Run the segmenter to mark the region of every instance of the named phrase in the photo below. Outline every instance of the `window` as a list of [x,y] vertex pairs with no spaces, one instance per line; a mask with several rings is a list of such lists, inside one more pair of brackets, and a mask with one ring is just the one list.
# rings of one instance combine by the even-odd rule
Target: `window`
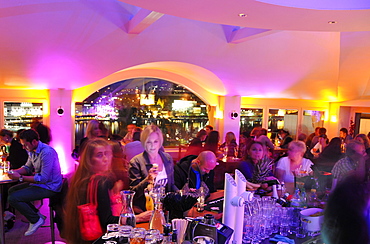
[[271,137],[273,140],[276,136],[276,133],[281,129],[288,131],[290,135],[294,138],[295,138],[296,133],[297,129],[298,115],[298,110],[292,109],[269,109],[268,131],[271,132]]
[[314,132],[316,127],[324,127],[325,112],[324,111],[308,110],[303,110],[303,115],[301,129],[302,133],[304,133],[308,135]]
[[261,108],[241,108],[240,121],[240,131],[241,133],[247,131],[247,132],[251,132],[253,128],[260,126],[262,126],[263,114],[263,109]]
[[118,82],[105,87],[96,92],[80,103],[76,103],[76,118],[75,123],[76,127],[75,136],[77,146],[84,135],[88,121],[92,119],[97,119],[104,122],[105,126],[109,129],[110,134],[118,134],[122,136],[126,135],[126,125],[133,124],[143,128],[147,125],[153,123],[159,126],[164,134],[164,146],[174,146],[188,143],[191,138],[208,123],[207,105],[195,95],[182,86],[163,80],[151,78],[142,78],[138,79],[131,79]]

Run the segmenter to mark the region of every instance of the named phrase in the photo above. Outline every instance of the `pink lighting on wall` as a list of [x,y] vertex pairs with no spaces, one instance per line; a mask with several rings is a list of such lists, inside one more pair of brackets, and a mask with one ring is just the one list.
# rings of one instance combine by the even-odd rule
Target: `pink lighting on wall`
[[[53,146],[56,151],[58,155],[59,160],[62,173],[63,174],[67,174],[73,171],[72,170],[72,169],[68,167],[68,165],[65,152],[63,146],[58,144]],[[69,158],[69,155],[68,156]]]

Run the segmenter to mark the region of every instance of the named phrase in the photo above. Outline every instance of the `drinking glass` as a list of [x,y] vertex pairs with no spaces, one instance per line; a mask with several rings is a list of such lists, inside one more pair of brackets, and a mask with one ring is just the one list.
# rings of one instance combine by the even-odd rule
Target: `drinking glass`
[[107,227],[107,233],[116,232],[118,232],[119,228],[118,230],[119,225],[117,224],[108,224]]
[[8,173],[10,169],[10,162],[8,161],[4,161],[3,164],[3,169],[4,173]]
[[305,238],[307,233],[306,232],[305,226],[304,226],[302,221],[300,220],[298,228],[297,226],[296,237],[299,238]]
[[257,244],[258,243],[262,240],[261,235],[261,226],[262,222],[260,218],[258,216],[254,216],[256,217],[253,220],[253,231],[251,243],[253,244]]
[[289,224],[289,232],[292,234],[296,233],[298,227],[300,223],[300,213],[301,209],[300,208],[288,207]]
[[280,235],[284,236],[288,236],[289,234],[289,222],[288,209],[284,208],[283,208],[281,212],[281,216],[280,229]]
[[155,244],[159,241],[160,237],[160,231],[156,229],[151,229],[146,232],[145,241],[146,244]]
[[145,240],[146,230],[143,228],[134,228],[131,233],[130,236],[130,244],[145,244]]
[[243,243],[250,243],[252,241],[253,231],[253,217],[255,216],[249,215],[247,212],[244,217],[244,221],[243,236]]
[[120,243],[125,244],[125,243],[129,243],[129,238],[131,233],[133,229],[133,227],[128,225],[122,225],[121,227],[121,224],[118,228],[119,233],[122,235],[122,239]]

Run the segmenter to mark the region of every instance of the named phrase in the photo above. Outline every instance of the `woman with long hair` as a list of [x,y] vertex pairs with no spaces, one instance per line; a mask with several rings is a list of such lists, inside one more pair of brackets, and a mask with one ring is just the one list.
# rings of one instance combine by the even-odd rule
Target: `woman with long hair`
[[137,155],[130,160],[129,174],[130,180],[130,188],[135,191],[134,201],[135,211],[139,213],[146,210],[145,202],[146,203],[144,191],[147,187],[148,191],[155,186],[163,186],[167,192],[176,191],[178,190],[174,183],[174,165],[172,157],[167,153],[162,150],[163,140],[163,135],[160,129],[155,125],[149,125],[142,131],[140,140],[145,150],[144,152]]
[[[88,185],[91,180],[95,180],[98,182],[97,193],[97,209],[101,227],[104,232],[108,224],[114,223],[118,223],[119,218],[118,214],[114,215],[112,214],[111,193],[121,190],[122,184],[116,184],[115,178],[112,172],[111,167],[113,154],[111,144],[106,140],[102,138],[97,138],[86,141],[85,149],[81,154],[79,165],[71,180],[67,197],[65,221],[63,235],[69,244],[91,243],[91,242],[83,240],[80,231],[78,210],[77,206],[85,204],[88,202],[87,191]],[[148,221],[152,212],[148,211],[136,217],[136,222]]]
[[237,157],[237,146],[238,146],[236,141],[236,137],[234,133],[232,132],[227,132],[225,138],[225,142],[218,148],[221,150],[225,152],[227,157]]
[[333,167],[338,160],[344,156],[344,155],[341,150],[341,138],[337,137],[335,137],[331,139],[329,143],[323,150],[319,155],[318,158],[313,160],[315,166],[319,171],[323,171],[330,172]]
[[219,157],[221,154],[218,149],[219,147],[219,141],[220,139],[219,132],[214,130],[212,131],[210,131],[206,139],[204,146],[204,151],[211,151],[217,156],[215,157]]
[[359,141],[363,143],[365,147],[366,152],[369,156],[370,154],[370,142],[368,137],[364,134],[360,134],[356,135],[354,139]]
[[67,196],[67,201],[65,221],[65,231],[64,235],[68,243],[90,243],[83,240],[81,236],[79,222],[79,218],[77,206],[87,203],[87,191],[88,183],[94,178],[99,182],[97,191],[98,207],[97,206],[100,223],[103,230],[105,230],[108,223],[118,223],[118,216],[113,216],[110,207],[110,202],[109,191],[114,187],[114,182],[110,170],[112,158],[112,148],[108,141],[100,138],[96,138],[86,142],[85,149],[81,155],[79,165],[72,179]]
[[102,134],[100,121],[93,119],[88,122],[85,134],[85,137],[81,139],[79,145],[75,150],[77,154],[74,159],[79,159],[77,158],[81,155],[87,141],[93,139],[100,137]]
[[247,180],[254,183],[260,183],[266,180],[273,179],[273,160],[267,156],[267,150],[262,143],[257,141],[254,141],[248,146],[246,155],[243,161],[241,161],[237,168],[237,169],[241,171]]
[[192,139],[185,154],[185,156],[192,155],[199,155],[203,150],[203,142],[207,136],[207,132],[203,129],[202,129],[197,133],[196,137]]

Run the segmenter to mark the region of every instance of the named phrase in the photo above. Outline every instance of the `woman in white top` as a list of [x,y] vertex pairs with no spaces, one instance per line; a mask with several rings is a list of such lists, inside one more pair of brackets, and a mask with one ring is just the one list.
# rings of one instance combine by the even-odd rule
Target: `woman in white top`
[[297,176],[303,176],[312,175],[313,171],[310,167],[314,164],[308,159],[303,157],[306,151],[306,146],[304,142],[300,141],[293,141],[289,143],[288,150],[288,156],[280,159],[277,164],[276,169],[276,176],[280,182],[290,183],[294,183],[294,174]]
[[139,209],[146,211],[144,191],[146,187],[149,191],[153,186],[164,185],[167,192],[173,192],[178,190],[174,183],[174,165],[172,157],[161,149],[163,144],[163,135],[160,129],[155,125],[148,125],[141,133],[141,137],[140,139],[145,151],[133,157],[130,161],[129,173],[130,183],[130,188],[136,192],[134,198],[134,206],[138,207],[136,212],[140,213]]

